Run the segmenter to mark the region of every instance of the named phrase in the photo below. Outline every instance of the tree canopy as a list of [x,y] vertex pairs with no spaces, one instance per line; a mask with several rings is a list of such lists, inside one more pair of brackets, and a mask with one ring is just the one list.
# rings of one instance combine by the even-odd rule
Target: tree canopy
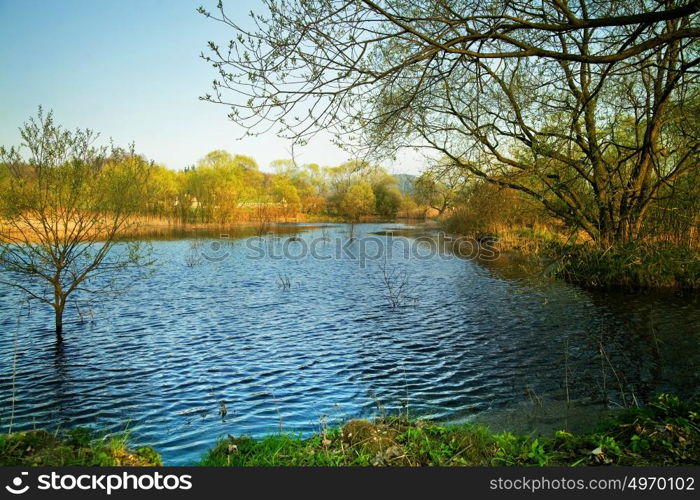
[[230,117],[255,134],[272,130],[303,142],[319,130],[333,130],[345,144],[379,155],[393,154],[401,147],[427,148],[449,158],[453,167],[493,183],[526,193],[571,227],[581,228],[602,245],[622,242],[635,238],[651,205],[669,195],[678,180],[699,166],[700,136],[696,120],[684,120],[684,114],[700,105],[697,81],[700,0],[535,0],[398,1],[364,0],[265,0],[266,12],[252,13],[255,28],[245,29],[233,22],[220,2],[217,12],[199,11],[232,27],[234,37],[223,46],[211,41],[205,58],[218,70],[213,92],[203,98],[230,106]]

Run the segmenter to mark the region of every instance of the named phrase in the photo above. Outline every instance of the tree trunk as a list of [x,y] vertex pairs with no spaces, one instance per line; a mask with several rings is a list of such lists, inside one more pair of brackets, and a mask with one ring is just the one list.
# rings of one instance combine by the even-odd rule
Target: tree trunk
[[57,343],[63,343],[63,314],[64,308],[63,304],[58,304],[60,305],[55,306],[55,325],[56,339]]
[[63,343],[63,314],[66,302],[66,298],[63,294],[61,289],[59,285],[54,284],[54,301],[53,306],[55,310],[55,325],[56,339],[57,343]]

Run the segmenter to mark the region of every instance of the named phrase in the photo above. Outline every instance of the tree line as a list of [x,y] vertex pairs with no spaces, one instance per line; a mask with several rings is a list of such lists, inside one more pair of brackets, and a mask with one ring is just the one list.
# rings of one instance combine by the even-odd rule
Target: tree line
[[139,209],[141,214],[164,218],[181,223],[210,223],[225,224],[263,220],[289,220],[301,215],[330,215],[354,221],[366,216],[374,215],[385,218],[395,218],[400,210],[415,209],[410,193],[402,193],[397,179],[382,168],[353,160],[335,167],[323,167],[315,163],[299,164],[292,159],[280,159],[271,163],[272,172],[263,172],[252,157],[217,150],[209,153],[196,164],[181,171],[175,171],[155,164],[145,186],[145,202]]
[[[98,189],[93,184],[88,188],[80,182],[89,174],[73,169],[75,159],[66,151],[60,153],[61,158],[51,158],[51,165],[47,164],[47,158],[21,158],[16,150],[6,151],[0,164],[0,197],[3,201],[4,217],[36,211],[36,203],[44,203],[34,191],[46,196],[46,183],[53,184],[56,193],[64,192],[85,210],[92,213],[110,211],[118,215],[126,212],[131,217],[157,218],[180,224],[196,223],[231,224],[242,222],[293,220],[299,216],[325,215],[355,222],[364,217],[373,216],[389,219],[395,218],[403,210],[404,215],[420,215],[420,210],[411,192],[402,192],[397,178],[378,166],[356,161],[349,161],[338,166],[324,167],[314,163],[299,164],[290,158],[272,161],[271,172],[263,172],[253,158],[220,150],[210,152],[194,165],[178,171],[147,160],[136,152],[114,148],[108,151],[104,148],[99,159],[81,159],[81,165],[91,165],[92,174],[101,173],[91,181],[102,182],[110,171],[110,181]],[[30,150],[69,139],[35,137],[42,132],[34,129]],[[52,116],[41,114],[37,123],[33,117],[29,122],[41,126],[56,127]],[[91,131],[80,131],[82,142],[90,143],[98,136]],[[67,202],[63,200],[53,200],[59,205]]]

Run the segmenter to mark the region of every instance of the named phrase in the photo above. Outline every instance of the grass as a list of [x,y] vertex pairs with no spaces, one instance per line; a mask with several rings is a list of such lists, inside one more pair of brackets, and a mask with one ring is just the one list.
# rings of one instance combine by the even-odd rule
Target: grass
[[592,433],[576,435],[561,430],[551,437],[536,437],[506,433],[491,433],[486,427],[472,424],[444,425],[423,421],[411,421],[400,418],[384,418],[374,422],[352,420],[343,426],[305,439],[299,436],[281,434],[258,439],[231,436],[220,441],[199,463],[204,466],[540,466],[625,465],[635,466],[700,464],[700,405],[685,403],[675,397],[662,395],[646,407],[624,410]]
[[556,261],[555,274],[570,282],[593,288],[660,289],[700,289],[700,251],[668,242],[652,242],[633,243],[605,249],[584,244],[574,245],[550,245],[549,255]]
[[497,248],[502,252],[516,252],[528,256],[533,255],[538,256],[543,254],[546,250],[555,246],[564,245],[566,238],[561,234],[543,225],[539,225],[531,227],[518,227],[508,228],[498,231],[497,236]]
[[[592,433],[574,434],[563,431],[544,437],[491,432],[486,426],[472,424],[442,425],[427,421],[385,417],[376,421],[352,420],[340,427],[306,438],[298,435],[278,434],[259,439],[229,436],[219,441],[197,464],[204,466],[571,466],[594,465],[657,466],[700,465],[700,404],[683,402],[675,396],[661,395],[645,407],[622,410]],[[127,447],[128,435],[97,437],[89,428],[79,428],[58,434],[39,430],[0,435],[0,466],[162,466],[160,456],[152,447],[143,447],[132,450]]]
[[700,290],[700,249],[664,240],[654,241],[643,240],[607,248],[597,246],[580,234],[569,237],[552,227],[541,225],[530,227],[501,227],[493,234],[496,238],[495,248],[502,254],[514,254],[526,257],[534,264],[540,264],[553,276],[588,288],[640,290],[649,289],[671,289]]
[[97,437],[91,429],[82,427],[54,434],[43,430],[36,430],[0,435],[0,465],[5,466],[151,466],[162,465],[159,454],[151,447],[140,447],[132,450],[127,447],[128,435]]

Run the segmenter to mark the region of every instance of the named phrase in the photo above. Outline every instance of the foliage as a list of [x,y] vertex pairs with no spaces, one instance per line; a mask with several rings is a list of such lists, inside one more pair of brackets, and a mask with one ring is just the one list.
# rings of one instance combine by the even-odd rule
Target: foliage
[[[306,217],[339,215],[345,219],[375,215],[391,219],[410,201],[410,197],[401,193],[396,179],[379,167],[351,161],[335,167],[322,167],[315,163],[297,164],[294,160],[280,159],[271,163],[274,173],[262,172],[252,158],[223,151],[214,151],[207,154],[196,166],[187,168],[183,171],[173,171],[161,166],[154,166],[144,188],[145,194],[138,205],[138,213],[181,223],[212,223],[225,225],[254,220],[259,223],[268,222],[274,219],[295,219],[300,213]],[[361,215],[348,212],[348,204],[341,205],[351,185],[369,183],[372,192],[355,190],[349,196],[367,195],[367,200],[361,200],[359,208]]]
[[493,434],[484,426],[473,424],[442,425],[425,421],[414,421],[401,417],[380,419],[373,423],[362,420],[351,420],[341,428],[330,430],[323,428],[321,433],[305,439],[297,435],[272,435],[259,440],[245,437],[235,438],[231,436],[221,441],[201,459],[200,465],[211,466],[519,466],[529,465],[546,466],[597,465],[696,465],[700,463],[700,405],[685,403],[673,396],[661,395],[646,407],[623,410],[592,433],[576,435],[562,430],[549,437],[516,436],[508,432]]
[[414,185],[414,190],[416,201],[437,211],[438,216],[442,216],[447,210],[452,209],[459,203],[464,201],[469,180],[463,176],[461,172],[449,168],[449,163],[445,164],[445,160],[435,168],[425,171],[416,181]]
[[533,204],[527,197],[514,190],[497,186],[483,181],[476,181],[463,187],[460,196],[453,201],[454,209],[444,218],[443,225],[448,232],[472,236],[479,236],[483,234],[499,234],[506,229],[527,227],[531,228],[537,224],[551,221],[541,209]]
[[586,244],[566,245],[555,243],[550,246],[549,253],[556,263],[552,267],[554,274],[574,283],[596,288],[618,287],[631,289],[652,288],[677,288],[700,289],[700,254],[697,250],[665,241],[652,242],[650,241],[623,245],[603,249]]
[[342,194],[338,203],[338,212],[345,220],[353,222],[359,221],[361,217],[372,214],[375,208],[375,196],[373,191],[371,185],[365,182],[359,182],[350,186],[347,190]]
[[383,179],[374,183],[372,187],[375,199],[375,213],[381,217],[392,219],[396,217],[401,207],[402,200],[402,196],[396,181],[392,176],[387,176]]
[[50,466],[54,467],[65,466],[158,466],[162,464],[159,454],[153,448],[146,446],[132,450],[127,447],[127,435],[97,437],[90,428],[78,428],[58,433],[51,433],[39,430],[0,435],[0,466]]

